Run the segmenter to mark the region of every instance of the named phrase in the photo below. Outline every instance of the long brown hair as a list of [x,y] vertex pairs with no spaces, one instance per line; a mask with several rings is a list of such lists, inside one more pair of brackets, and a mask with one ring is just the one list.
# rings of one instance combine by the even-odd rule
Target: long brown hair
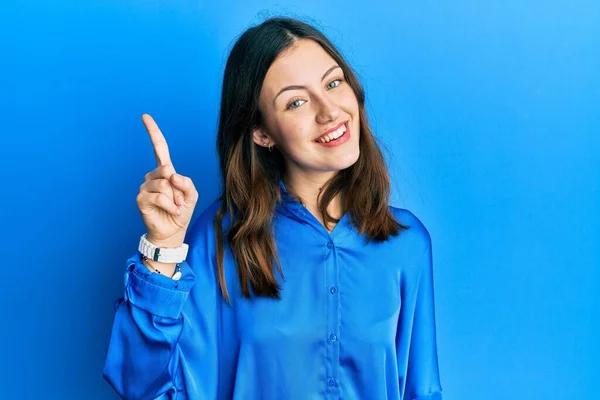
[[229,301],[224,272],[224,244],[223,219],[227,212],[230,220],[226,238],[234,256],[243,296],[250,298],[250,287],[254,295],[278,298],[280,288],[274,273],[274,264],[282,273],[273,234],[272,220],[277,202],[281,200],[279,180],[285,180],[285,165],[283,155],[277,150],[271,152],[254,144],[252,131],[261,125],[262,119],[258,106],[260,91],[267,71],[278,55],[293,45],[298,38],[315,40],[341,67],[358,100],[360,120],[360,156],[355,164],[339,172],[327,183],[318,200],[319,209],[326,224],[338,221],[327,214],[327,206],[337,194],[341,195],[343,209],[347,212],[357,230],[369,240],[384,241],[408,228],[397,221],[389,210],[390,182],[385,160],[369,126],[365,109],[365,93],[356,75],[337,49],[319,30],[304,22],[289,18],[271,18],[243,33],[234,44],[227,61],[224,74],[217,139],[217,146],[223,183],[222,204],[215,217],[214,224],[216,233],[218,278],[223,296]]

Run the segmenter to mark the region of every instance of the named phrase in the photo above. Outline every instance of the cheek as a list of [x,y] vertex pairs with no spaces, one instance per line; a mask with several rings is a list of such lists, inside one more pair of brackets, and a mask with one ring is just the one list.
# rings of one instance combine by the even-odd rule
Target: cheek
[[295,118],[291,118],[285,121],[281,121],[278,128],[281,143],[285,147],[292,146],[296,146],[298,143],[306,141],[310,136],[310,124],[301,116],[296,116]]
[[359,107],[358,105],[358,101],[354,93],[350,88],[348,92],[344,98],[344,103],[347,108],[351,110],[355,113],[357,114],[358,112]]
[[358,117],[358,112],[359,108],[357,99],[352,89],[348,85],[342,91],[338,92],[337,100],[340,107],[347,113],[351,113],[354,118]]

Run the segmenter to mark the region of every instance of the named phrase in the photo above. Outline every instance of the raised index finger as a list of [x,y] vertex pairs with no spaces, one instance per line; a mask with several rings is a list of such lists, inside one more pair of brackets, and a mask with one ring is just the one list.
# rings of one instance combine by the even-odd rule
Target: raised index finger
[[149,114],[142,114],[142,120],[149,135],[154,149],[155,155],[157,162],[157,166],[160,166],[168,164],[172,164],[170,157],[168,146],[165,138],[156,123],[153,119]]

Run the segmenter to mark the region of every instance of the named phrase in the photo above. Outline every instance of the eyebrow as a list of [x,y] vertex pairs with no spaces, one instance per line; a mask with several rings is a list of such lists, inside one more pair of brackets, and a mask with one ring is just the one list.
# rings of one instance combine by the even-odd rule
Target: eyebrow
[[[273,101],[273,104],[275,104],[275,101],[279,95],[283,93],[285,91],[292,90],[307,89],[307,87],[303,85],[290,85],[292,86],[287,86],[283,88],[278,92]],[[330,67],[324,74],[321,79],[321,82],[334,70],[341,67],[337,65],[333,65],[335,66]]]

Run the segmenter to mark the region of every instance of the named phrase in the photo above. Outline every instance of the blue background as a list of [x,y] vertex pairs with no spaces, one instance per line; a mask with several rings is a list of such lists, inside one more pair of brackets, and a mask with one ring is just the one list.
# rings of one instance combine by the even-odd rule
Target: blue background
[[1,398],[46,399],[116,399],[100,375],[112,320],[112,303],[122,292],[125,259],[134,252],[143,228],[134,200],[145,173],[154,168],[154,155],[139,116],[146,112],[154,116],[167,138],[177,170],[193,178],[201,195],[195,216],[217,196],[219,183],[214,142],[221,80],[227,54],[237,35],[251,25],[278,14],[311,18],[341,49],[364,81],[372,124],[385,149],[393,179],[393,204],[411,209],[427,226],[433,238],[439,355],[445,400],[591,399],[600,396],[594,384],[600,380],[599,275],[600,259],[600,3],[593,1],[435,1],[403,2],[313,1],[293,2],[173,1],[3,1],[0,9],[0,87],[2,267]]

